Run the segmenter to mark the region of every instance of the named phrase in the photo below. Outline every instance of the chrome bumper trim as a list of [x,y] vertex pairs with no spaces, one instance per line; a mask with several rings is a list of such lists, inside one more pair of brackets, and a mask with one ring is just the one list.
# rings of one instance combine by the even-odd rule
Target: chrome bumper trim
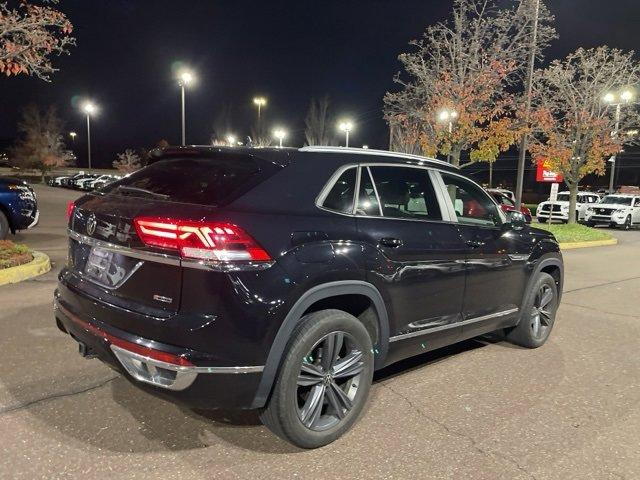
[[223,367],[210,367],[182,366],[164,362],[132,352],[112,344],[110,347],[117,359],[129,374],[136,380],[170,390],[179,391],[188,388],[195,380],[199,374],[231,374],[258,373],[263,371],[264,366]]
[[81,234],[69,229],[68,232],[69,237],[81,243],[124,255],[134,258],[168,264],[178,266],[180,265],[180,260],[177,256],[153,252],[142,251],[100,240]]

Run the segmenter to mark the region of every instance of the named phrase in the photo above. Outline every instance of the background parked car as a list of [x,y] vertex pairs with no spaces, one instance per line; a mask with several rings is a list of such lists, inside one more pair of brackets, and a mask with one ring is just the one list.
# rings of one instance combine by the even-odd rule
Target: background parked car
[[[539,204],[535,214],[539,223],[551,222],[555,220],[562,222],[567,223],[569,219],[569,214],[570,192],[564,191],[558,193],[556,201],[552,203],[548,200]],[[579,222],[585,221],[585,216],[588,206],[592,205],[600,201],[600,197],[596,193],[590,192],[578,192],[576,207],[576,220]]]
[[15,233],[16,231],[31,228],[37,224],[39,218],[39,214],[35,192],[25,181],[8,177],[0,177],[0,239],[5,239],[9,233]]
[[[515,203],[505,192],[505,190],[499,189],[487,189],[487,191],[494,199],[500,206],[504,212],[514,211],[516,210]],[[530,210],[525,205],[521,205],[520,211],[525,217],[527,223],[531,223],[532,219],[532,215]]]
[[599,224],[606,224],[612,227],[621,227],[625,229],[629,229],[640,224],[640,195],[618,194],[613,195],[608,195],[597,204],[587,208],[586,213],[586,221],[587,225],[592,226]]

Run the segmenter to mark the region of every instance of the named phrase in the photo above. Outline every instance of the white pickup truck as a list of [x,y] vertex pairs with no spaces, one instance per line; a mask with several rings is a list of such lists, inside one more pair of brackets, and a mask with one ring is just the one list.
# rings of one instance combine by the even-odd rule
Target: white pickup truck
[[[556,201],[552,203],[548,200],[539,204],[536,211],[536,216],[539,223],[545,223],[556,220],[567,223],[569,219],[569,214],[570,192],[564,191],[558,193]],[[579,222],[585,221],[585,215],[588,207],[593,205],[600,201],[598,194],[590,192],[578,192],[577,196],[576,211],[576,220]]]

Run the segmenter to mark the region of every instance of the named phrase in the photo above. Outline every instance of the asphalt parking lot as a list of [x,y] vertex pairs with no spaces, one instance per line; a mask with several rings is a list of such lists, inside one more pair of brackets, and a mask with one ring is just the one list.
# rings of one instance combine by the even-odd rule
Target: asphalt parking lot
[[612,247],[565,251],[566,277],[563,300],[551,340],[539,350],[526,350],[492,339],[475,340],[406,361],[378,374],[366,412],[350,433],[330,446],[314,451],[299,450],[278,439],[260,425],[255,413],[207,412],[187,410],[141,392],[97,360],[84,360],[77,354],[75,342],[58,331],[53,320],[51,302],[57,274],[66,257],[65,206],[78,193],[39,186],[42,224],[16,238],[50,255],[55,267],[49,274],[21,284],[0,287],[0,478],[156,478],[345,479],[349,478],[490,479],[640,479],[640,231],[614,232],[620,243]]

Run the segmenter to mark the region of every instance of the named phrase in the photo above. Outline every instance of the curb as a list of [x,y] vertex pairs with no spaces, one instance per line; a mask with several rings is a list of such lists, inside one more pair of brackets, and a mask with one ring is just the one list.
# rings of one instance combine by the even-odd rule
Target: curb
[[560,243],[561,250],[565,250],[582,248],[595,247],[615,245],[619,242],[616,238],[611,238],[613,239],[594,241],[578,242],[574,242]]
[[45,254],[37,251],[32,251],[34,259],[28,263],[14,267],[0,270],[0,285],[20,282],[43,274],[51,270],[51,265],[49,257]]

